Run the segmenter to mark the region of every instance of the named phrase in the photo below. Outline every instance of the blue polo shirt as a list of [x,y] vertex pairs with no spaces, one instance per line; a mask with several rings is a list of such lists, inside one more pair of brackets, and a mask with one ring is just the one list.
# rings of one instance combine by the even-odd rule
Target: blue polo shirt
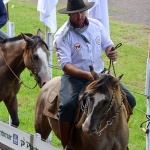
[[7,20],[8,14],[4,4],[2,0],[0,0],[0,28],[2,28],[7,22]]

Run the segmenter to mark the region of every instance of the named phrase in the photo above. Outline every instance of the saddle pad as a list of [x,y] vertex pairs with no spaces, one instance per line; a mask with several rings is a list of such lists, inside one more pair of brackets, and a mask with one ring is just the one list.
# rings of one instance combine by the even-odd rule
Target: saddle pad
[[130,106],[126,97],[126,96],[125,92],[121,89],[121,93],[123,94],[123,101],[127,112],[128,118],[127,119],[127,123],[129,121],[130,117],[133,113],[133,112]]

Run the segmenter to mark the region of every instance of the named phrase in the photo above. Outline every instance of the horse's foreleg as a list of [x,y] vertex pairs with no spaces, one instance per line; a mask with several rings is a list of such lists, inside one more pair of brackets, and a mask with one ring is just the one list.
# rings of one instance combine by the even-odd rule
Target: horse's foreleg
[[60,132],[58,124],[58,120],[51,118],[47,117],[49,124],[53,131],[57,137],[59,140],[60,138]]
[[41,114],[38,115],[38,117],[36,117],[35,122],[35,129],[36,133],[37,133],[41,134],[41,138],[45,140],[47,139],[51,131],[51,130],[47,117],[41,113]]
[[12,126],[17,127],[19,126],[18,109],[18,104],[17,99],[15,96],[14,98],[10,100],[11,99],[8,99],[4,100],[4,102],[11,117],[12,122],[11,123]]
[[41,134],[41,138],[45,140],[47,139],[51,131],[51,129],[47,118],[44,114],[43,116],[43,112],[45,105],[45,103],[44,98],[40,98],[40,96],[39,96],[36,103],[35,113],[35,117],[34,124],[36,133],[37,133]]

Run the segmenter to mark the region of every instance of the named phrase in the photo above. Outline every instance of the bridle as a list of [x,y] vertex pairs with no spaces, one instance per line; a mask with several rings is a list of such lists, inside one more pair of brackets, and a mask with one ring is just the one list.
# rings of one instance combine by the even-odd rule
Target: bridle
[[[117,111],[113,117],[111,117],[107,122],[106,120],[106,124],[99,132],[100,126],[101,128],[101,124],[99,124],[98,129],[97,127],[98,131],[96,132],[99,137],[103,131],[109,126],[112,125],[115,119],[118,115],[120,112],[123,105],[123,100],[124,100],[121,92],[120,91],[121,97],[121,102],[120,106],[119,106]],[[110,105],[105,115],[103,116],[107,116],[113,105],[115,100],[115,98],[114,98],[116,94],[116,90],[117,89],[113,88],[113,94]]]
[[[122,93],[120,91],[121,97],[121,102],[120,106],[119,106],[117,111],[116,111],[115,115],[108,120],[106,121],[106,125],[101,129],[100,130],[101,124],[99,124],[99,127],[98,125],[96,133],[99,137],[101,134],[107,127],[112,125],[115,119],[118,115],[120,112],[123,105],[123,99],[124,101]],[[113,105],[115,100],[116,90],[117,89],[113,88],[113,95],[108,109],[104,116],[105,119],[111,109]],[[87,114],[89,104],[87,100],[84,105],[82,102],[81,108],[82,112],[85,112]],[[85,99],[88,95],[88,94],[87,92],[86,95],[84,97]]]

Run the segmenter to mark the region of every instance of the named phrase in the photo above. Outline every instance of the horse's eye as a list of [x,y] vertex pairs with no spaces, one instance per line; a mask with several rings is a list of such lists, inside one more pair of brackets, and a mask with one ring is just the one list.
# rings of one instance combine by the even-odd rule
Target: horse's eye
[[39,58],[39,57],[36,53],[34,56],[33,54],[33,59],[36,60],[40,59]]
[[95,97],[91,96],[89,97],[90,101],[93,101],[95,99],[93,98]]
[[93,97],[93,93],[91,92],[89,92],[88,95],[90,98]]

